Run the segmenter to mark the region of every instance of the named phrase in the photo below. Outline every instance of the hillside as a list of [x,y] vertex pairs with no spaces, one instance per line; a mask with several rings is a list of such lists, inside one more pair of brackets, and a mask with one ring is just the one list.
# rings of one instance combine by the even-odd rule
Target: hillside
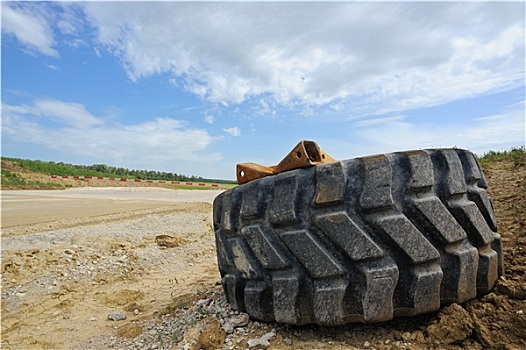
[[[110,186],[114,187],[127,186],[155,186],[172,188],[179,186],[156,182],[160,180],[170,182],[214,183],[220,184],[224,187],[230,187],[236,182],[219,179],[207,179],[197,176],[188,176],[180,174],[148,170],[130,170],[126,168],[109,166],[104,164],[82,165],[39,161],[5,157],[1,157],[1,176],[0,181],[2,189],[62,189],[70,187],[83,187],[87,186],[100,187]],[[119,181],[101,181],[96,179],[98,177],[119,179],[124,178],[132,180],[153,180],[147,183],[143,181],[136,183],[132,181],[125,182]],[[65,179],[61,176],[93,177],[94,179]],[[49,177],[53,175],[58,175],[57,180]]]

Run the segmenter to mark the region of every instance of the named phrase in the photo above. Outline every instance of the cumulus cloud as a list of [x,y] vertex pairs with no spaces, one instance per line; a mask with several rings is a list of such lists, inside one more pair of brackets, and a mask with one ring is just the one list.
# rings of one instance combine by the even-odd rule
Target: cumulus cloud
[[[249,102],[256,114],[273,115],[279,107],[300,108],[303,115],[314,115],[320,106],[358,116],[393,113],[445,103],[469,97],[511,89],[524,84],[525,3],[344,3],[335,2],[279,3],[164,2],[146,3],[142,2],[28,3],[3,2],[3,32],[13,36],[30,50],[49,56],[58,57],[55,31],[61,33],[65,44],[74,47],[93,44],[96,55],[107,54],[114,55],[132,81],[163,75],[177,88],[182,88],[210,102],[225,106]],[[51,5],[56,11],[45,11]]]
[[207,100],[225,105],[241,103],[253,99],[257,105],[261,95],[269,96],[273,102],[286,106],[319,106],[330,105],[365,114],[377,114],[429,106],[493,91],[513,88],[523,83],[524,67],[524,4],[520,3],[301,3],[160,3],[85,3],[84,8],[90,24],[96,29],[98,45],[119,58],[130,79],[136,80],[167,72],[178,85]]
[[207,149],[215,139],[205,130],[191,127],[188,122],[169,118],[157,118],[136,124],[109,124],[104,117],[93,115],[81,104],[49,99],[37,99],[30,105],[2,105],[2,128],[3,136],[17,142],[32,143],[42,147],[93,159],[100,159],[118,164],[138,164],[145,166],[161,162],[171,162],[179,160],[192,161],[214,160],[221,159],[221,155],[217,153],[208,153]]

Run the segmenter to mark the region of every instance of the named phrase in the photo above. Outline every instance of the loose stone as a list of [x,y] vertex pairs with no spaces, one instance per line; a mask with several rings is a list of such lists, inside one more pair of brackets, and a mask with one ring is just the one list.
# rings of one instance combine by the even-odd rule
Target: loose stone
[[117,312],[113,312],[109,314],[108,315],[108,319],[111,320],[115,321],[124,320],[128,317],[126,315],[124,312],[120,312],[121,311]]

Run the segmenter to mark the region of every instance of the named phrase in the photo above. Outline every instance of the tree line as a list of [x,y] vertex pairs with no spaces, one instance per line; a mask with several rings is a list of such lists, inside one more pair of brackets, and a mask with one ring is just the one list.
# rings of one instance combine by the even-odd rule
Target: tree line
[[186,181],[184,182],[204,182],[227,183],[235,183],[234,181],[217,179],[209,179],[193,175],[189,176],[172,172],[165,172],[150,170],[144,170],[130,169],[122,167],[117,167],[104,164],[81,165],[77,165],[61,162],[19,159],[17,158],[1,157],[2,159],[19,164],[22,168],[32,172],[42,173],[47,175],[70,176],[99,176],[121,178],[129,178],[147,180]]

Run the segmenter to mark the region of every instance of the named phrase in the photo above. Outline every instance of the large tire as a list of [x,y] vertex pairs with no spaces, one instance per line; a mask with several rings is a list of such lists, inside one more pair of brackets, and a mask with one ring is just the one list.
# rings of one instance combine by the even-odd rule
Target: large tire
[[224,292],[233,309],[246,312],[255,319],[297,325],[314,323],[320,325],[339,325],[351,322],[381,322],[400,316],[413,316],[438,310],[442,305],[465,302],[491,290],[503,272],[501,238],[497,233],[491,200],[487,196],[485,179],[473,153],[455,148],[394,153],[354,159],[295,170],[262,178],[234,188],[219,195],[214,202],[214,224],[218,261]]

